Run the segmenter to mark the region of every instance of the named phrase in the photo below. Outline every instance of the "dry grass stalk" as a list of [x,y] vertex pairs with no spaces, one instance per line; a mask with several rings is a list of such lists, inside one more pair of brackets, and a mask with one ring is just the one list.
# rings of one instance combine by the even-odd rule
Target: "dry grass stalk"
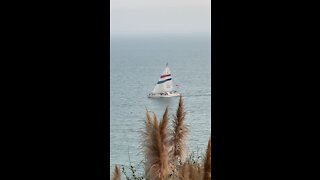
[[185,159],[186,149],[186,136],[188,132],[188,128],[186,126],[184,122],[186,113],[184,110],[184,108],[182,96],[180,96],[178,107],[176,113],[175,117],[174,115],[173,126],[174,126],[173,129],[172,140],[171,140],[173,147],[172,151],[173,156],[172,158],[174,159],[179,158],[183,161]]
[[152,118],[149,113],[147,109],[146,110],[146,122],[145,120],[146,125],[148,125],[152,124],[152,120],[153,122]]
[[117,165],[116,165],[113,173],[113,177],[112,180],[120,180],[120,171]]
[[[145,170],[146,174],[149,179],[160,180],[166,179],[169,173],[169,164],[168,153],[167,136],[168,138],[167,130],[168,118],[163,118],[159,125],[155,115],[153,121],[147,111],[147,118],[146,127],[144,135],[144,147],[145,161],[146,159],[145,166]],[[164,117],[167,116],[167,112],[165,112]]]
[[204,173],[203,180],[210,180],[211,178],[211,137],[208,142],[208,145],[204,161]]
[[192,162],[185,162],[181,167],[179,171],[179,175],[178,176],[180,180],[197,180],[202,179],[203,175],[203,173],[201,167],[199,165],[191,163]]
[[[162,119],[159,124],[155,113],[152,118],[147,110],[146,113],[145,130],[144,132],[143,143],[145,159],[145,168],[146,178],[152,180],[165,180],[169,179],[174,180],[178,179],[182,180],[195,180],[202,179],[206,180],[211,179],[211,137],[209,140],[208,145],[203,164],[194,163],[188,160],[183,162],[186,152],[186,137],[188,130],[184,122],[186,113],[184,110],[182,97],[180,96],[178,108],[174,117],[173,124],[173,129],[171,134],[169,134],[168,124],[169,120],[168,111],[167,107],[164,113]],[[176,163],[179,158],[181,163]]]

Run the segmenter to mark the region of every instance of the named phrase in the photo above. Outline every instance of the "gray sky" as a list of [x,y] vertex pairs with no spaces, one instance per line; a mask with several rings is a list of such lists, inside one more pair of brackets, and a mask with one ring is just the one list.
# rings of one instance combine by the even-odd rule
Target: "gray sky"
[[211,31],[211,0],[111,0],[110,5],[110,27],[111,35],[139,35],[162,34],[200,34],[209,35]]

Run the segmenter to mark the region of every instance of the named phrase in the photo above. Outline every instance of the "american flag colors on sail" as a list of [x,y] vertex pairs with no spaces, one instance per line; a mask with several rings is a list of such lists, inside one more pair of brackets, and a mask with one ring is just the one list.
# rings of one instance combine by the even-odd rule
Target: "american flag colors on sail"
[[171,74],[164,74],[160,76],[160,80],[156,83],[158,84],[161,84],[167,81],[173,80],[172,79]]

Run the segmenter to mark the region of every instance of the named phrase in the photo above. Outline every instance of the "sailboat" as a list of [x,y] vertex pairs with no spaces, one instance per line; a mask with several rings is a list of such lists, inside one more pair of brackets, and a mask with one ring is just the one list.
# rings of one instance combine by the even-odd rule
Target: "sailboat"
[[173,83],[171,73],[167,63],[165,68],[158,81],[153,90],[148,96],[150,98],[171,97],[180,96],[180,94],[176,91],[173,88]]

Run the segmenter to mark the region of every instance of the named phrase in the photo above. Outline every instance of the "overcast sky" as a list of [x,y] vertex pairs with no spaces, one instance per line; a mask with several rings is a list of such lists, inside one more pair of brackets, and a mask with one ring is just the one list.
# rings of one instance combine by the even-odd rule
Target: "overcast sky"
[[211,31],[211,0],[111,0],[110,5],[110,27],[111,35],[129,35],[172,34],[200,34],[209,35]]

